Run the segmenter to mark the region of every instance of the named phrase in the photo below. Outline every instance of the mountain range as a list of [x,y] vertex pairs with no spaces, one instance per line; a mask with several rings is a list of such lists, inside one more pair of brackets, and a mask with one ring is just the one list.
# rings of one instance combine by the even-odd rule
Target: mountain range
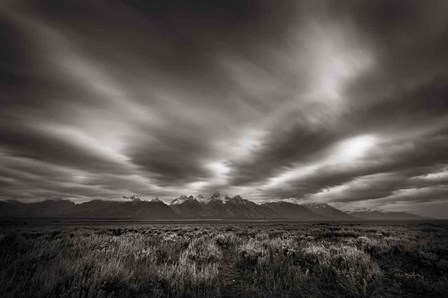
[[238,195],[232,197],[216,192],[206,199],[203,195],[193,196],[182,195],[175,199],[168,205],[158,199],[147,201],[134,200],[121,202],[97,200],[76,204],[67,200],[48,200],[36,203],[23,203],[16,201],[0,201],[0,218],[45,218],[106,219],[139,219],[156,220],[163,219],[167,220],[180,219],[288,219],[310,221],[326,221],[330,220],[339,221],[374,220],[416,220],[424,219],[411,213],[399,212],[385,212],[374,210],[357,210],[353,212],[344,212],[327,204],[298,204],[288,200],[257,204]]

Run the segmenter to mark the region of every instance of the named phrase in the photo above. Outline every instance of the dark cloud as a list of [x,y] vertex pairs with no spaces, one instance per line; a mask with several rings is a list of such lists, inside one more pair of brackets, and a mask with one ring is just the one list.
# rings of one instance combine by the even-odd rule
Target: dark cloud
[[104,171],[121,172],[125,171],[118,165],[114,165],[114,162],[101,154],[101,152],[90,152],[83,147],[78,145],[75,140],[64,139],[35,129],[31,127],[17,125],[16,127],[8,129],[2,128],[0,130],[2,146],[8,151],[16,156],[48,161],[55,164],[69,166],[74,168],[90,170],[100,172]]
[[295,197],[305,201],[327,201],[359,207],[364,205],[387,209],[420,210],[427,215],[445,200],[448,129],[447,83],[448,75],[448,9],[446,1],[285,1],[215,0],[171,1],[33,1],[3,1],[0,5],[0,65],[0,159],[4,165],[0,171],[1,198],[36,200],[51,197],[68,197],[78,201],[103,197],[117,198],[130,192],[166,198],[188,193],[221,191],[249,196],[255,200]]
[[193,134],[189,131],[185,132],[184,129],[179,127],[178,131],[165,131],[155,137],[156,141],[145,143],[140,143],[135,152],[130,154],[133,162],[137,164],[150,173],[154,173],[154,178],[156,178],[160,184],[175,184],[193,182],[202,179],[206,179],[210,175],[209,170],[204,167],[202,163],[210,154],[210,150],[207,143],[202,141],[201,135]]
[[326,148],[337,141],[341,136],[341,132],[335,131],[330,127],[310,127],[308,123],[301,123],[297,121],[290,123],[285,122],[282,126],[277,127],[269,133],[267,139],[262,142],[258,150],[253,150],[250,159],[232,164],[232,183],[237,185],[260,181],[280,173],[297,163],[304,163],[319,157]]

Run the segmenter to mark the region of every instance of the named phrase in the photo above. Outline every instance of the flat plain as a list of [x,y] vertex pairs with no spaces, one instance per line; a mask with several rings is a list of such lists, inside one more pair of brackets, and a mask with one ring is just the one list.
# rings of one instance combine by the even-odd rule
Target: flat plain
[[448,222],[425,223],[421,222],[405,223],[240,223],[166,223],[53,224],[41,225],[7,224],[0,226],[0,297],[7,297],[448,297]]

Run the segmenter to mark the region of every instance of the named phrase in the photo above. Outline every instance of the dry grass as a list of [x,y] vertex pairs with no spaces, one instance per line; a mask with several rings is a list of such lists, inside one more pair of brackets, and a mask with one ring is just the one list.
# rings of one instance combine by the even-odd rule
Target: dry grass
[[421,225],[290,224],[241,225],[184,225],[113,227],[9,227],[0,229],[0,297],[128,297],[216,297],[220,296],[263,297],[448,297],[448,227],[444,225]]

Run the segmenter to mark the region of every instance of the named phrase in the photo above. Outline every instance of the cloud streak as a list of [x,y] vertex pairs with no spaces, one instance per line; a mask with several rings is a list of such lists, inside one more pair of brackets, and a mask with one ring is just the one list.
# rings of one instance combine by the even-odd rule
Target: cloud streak
[[388,210],[402,209],[448,217],[435,210],[446,203],[446,168],[448,164],[448,67],[448,9],[446,1],[392,3],[388,1],[284,1],[277,3],[270,1],[99,1],[93,4],[85,1],[53,2],[55,1],[3,1],[0,7],[1,30],[0,81],[1,90],[0,133],[0,199],[41,200],[47,198],[69,198],[80,202],[96,198],[118,199],[130,193],[169,200],[183,193],[211,193],[216,190],[243,195],[257,201],[293,198],[305,202],[324,201],[349,208],[372,207]]

